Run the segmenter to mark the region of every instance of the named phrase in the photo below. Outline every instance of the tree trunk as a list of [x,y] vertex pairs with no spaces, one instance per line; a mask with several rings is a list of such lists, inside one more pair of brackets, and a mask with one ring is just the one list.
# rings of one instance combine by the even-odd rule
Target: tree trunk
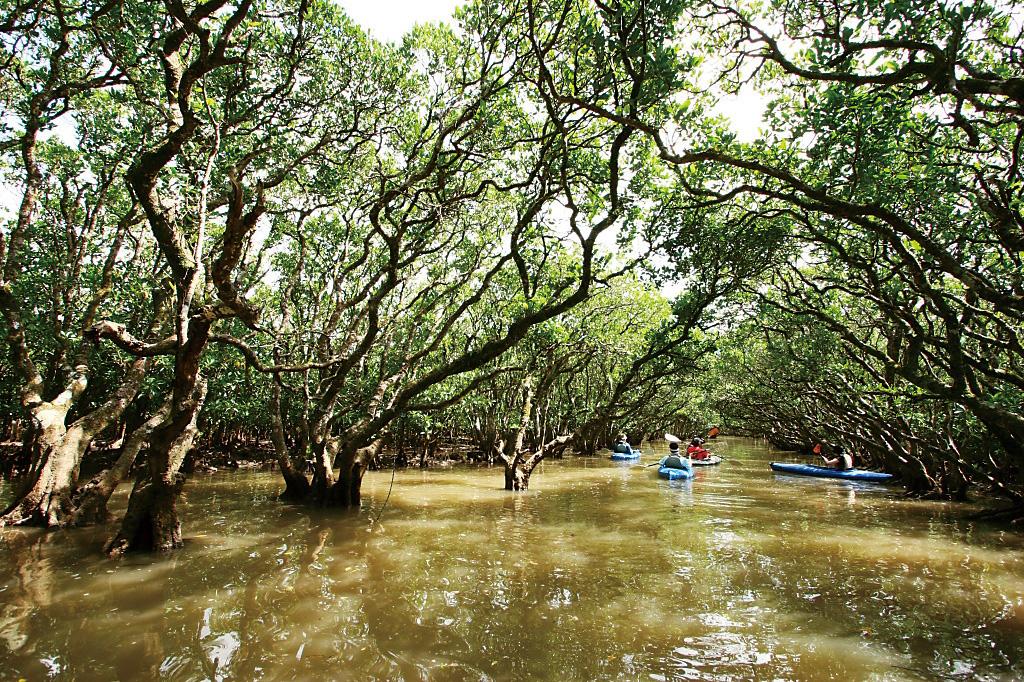
[[519,460],[515,459],[512,461],[505,461],[504,473],[505,477],[505,483],[504,490],[517,491],[527,490],[529,485],[529,473],[526,473],[519,465]]
[[69,427],[64,424],[73,402],[66,392],[53,401],[40,403],[32,408],[30,413],[33,421],[32,465],[21,493],[0,516],[0,526],[26,524],[50,528],[63,525],[74,510],[72,495],[77,482],[81,462],[89,446],[96,436],[111,423],[120,417],[138,392],[149,366],[149,360],[136,360],[122,384],[109,400],[74,422]]
[[336,480],[328,497],[328,506],[348,508],[359,508],[361,501],[361,483],[370,461],[379,453],[384,441],[379,437],[366,447],[350,447],[340,448],[334,462]]
[[530,479],[534,470],[546,457],[561,454],[575,437],[571,434],[557,437],[542,445],[537,450],[527,457],[520,456],[514,457],[510,461],[506,461],[505,480],[505,490],[528,490]]
[[46,403],[33,410],[32,417],[34,421],[34,440],[32,444],[32,464],[22,491],[15,500],[0,516],[0,527],[25,524],[46,527],[58,527],[70,505],[70,497],[80,457],[84,452],[86,444],[80,429],[66,429],[64,421],[68,407],[55,406],[51,403]]
[[177,516],[176,501],[186,480],[185,474],[175,473],[170,483],[163,480],[154,485],[153,479],[147,476],[138,479],[131,493],[128,509],[123,519],[118,534],[107,543],[105,550],[110,557],[116,558],[129,551],[168,551],[183,546],[180,521]]
[[154,429],[168,416],[171,406],[170,397],[157,412],[130,434],[123,442],[121,455],[112,467],[97,474],[87,483],[76,490],[72,498],[73,506],[71,514],[66,518],[64,525],[78,527],[106,522],[110,516],[107,507],[110,498],[115,490],[128,475],[140,451],[147,443]]
[[[272,426],[271,439],[273,443],[278,464],[285,483],[285,489],[278,498],[283,501],[296,502],[308,499],[311,491],[310,484],[303,471],[296,467],[288,450],[284,437],[283,418],[281,411],[281,386],[275,381],[273,385],[271,413]],[[304,462],[304,451],[300,451]]]
[[105,550],[110,557],[118,557],[129,551],[168,551],[183,546],[180,522],[177,515],[176,503],[187,478],[179,470],[198,434],[197,421],[200,409],[205,399],[207,386],[205,380],[198,377],[191,398],[172,406],[170,415],[151,435],[148,472],[136,482],[129,500],[129,505],[119,531],[106,545]]
[[333,488],[336,480],[332,464],[333,456],[339,446],[336,439],[318,437],[313,439],[313,474],[307,501],[314,505],[325,506],[332,506]]

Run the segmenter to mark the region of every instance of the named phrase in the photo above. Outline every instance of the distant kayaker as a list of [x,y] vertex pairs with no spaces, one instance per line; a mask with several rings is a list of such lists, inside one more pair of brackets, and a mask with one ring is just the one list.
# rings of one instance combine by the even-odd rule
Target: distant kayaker
[[688,470],[692,470],[691,465],[680,456],[679,443],[674,441],[669,444],[670,454],[661,462],[661,466],[668,468]]
[[633,451],[624,433],[620,433],[617,437],[612,449],[613,453],[632,454]]
[[720,432],[718,425],[713,425],[709,431],[707,435],[707,439],[716,439]]
[[710,456],[711,452],[702,447],[702,440],[698,437],[694,437],[687,449],[687,453],[688,457],[698,460],[705,460]]
[[837,444],[833,451],[835,457],[831,458],[821,455],[827,467],[845,471],[853,468],[853,461],[851,455],[844,450],[843,446]]

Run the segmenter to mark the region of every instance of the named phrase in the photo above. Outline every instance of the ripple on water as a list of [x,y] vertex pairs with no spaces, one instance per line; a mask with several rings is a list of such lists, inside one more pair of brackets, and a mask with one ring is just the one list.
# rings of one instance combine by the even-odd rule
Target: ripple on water
[[[965,521],[962,506],[902,500],[897,488],[777,476],[766,465],[780,456],[748,441],[729,439],[714,446],[727,460],[685,482],[664,482],[651,470],[595,458],[545,462],[524,494],[503,491],[501,468],[474,467],[399,472],[379,524],[371,525],[390,489],[391,471],[367,473],[362,514],[323,514],[275,502],[278,481],[272,473],[219,473],[191,481],[182,508],[188,548],[169,559],[135,557],[113,564],[91,553],[110,528],[71,534],[15,532],[0,536],[0,658],[13,675],[40,680],[55,674],[76,679],[376,679],[383,680],[852,679],[1019,678],[1024,676],[1024,542],[1019,535]],[[645,447],[645,461],[665,454],[662,443]]]

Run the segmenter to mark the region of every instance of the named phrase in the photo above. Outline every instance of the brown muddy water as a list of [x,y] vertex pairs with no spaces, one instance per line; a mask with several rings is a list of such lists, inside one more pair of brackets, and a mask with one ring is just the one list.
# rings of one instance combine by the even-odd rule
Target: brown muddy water
[[[316,513],[276,502],[279,480],[273,473],[215,473],[190,480],[181,510],[188,546],[169,559],[138,556],[111,563],[96,551],[110,528],[71,532],[7,531],[0,535],[0,679],[121,680],[747,680],[817,680],[1024,679],[1024,536],[964,520],[970,507],[902,500],[899,488],[773,474],[767,461],[784,457],[750,441],[727,439],[713,447],[727,461],[698,472],[695,481],[669,484],[648,469],[588,457],[542,464],[526,494],[503,492],[500,468],[399,471],[380,523],[372,523],[388,493],[391,471],[368,473],[362,513]],[[641,461],[653,462],[657,444]]]

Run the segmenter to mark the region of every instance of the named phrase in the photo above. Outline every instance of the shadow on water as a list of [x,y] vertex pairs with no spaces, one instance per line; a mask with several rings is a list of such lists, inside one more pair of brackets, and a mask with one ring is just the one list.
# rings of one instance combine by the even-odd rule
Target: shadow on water
[[664,453],[663,444],[649,444],[640,465],[624,466],[593,457],[543,463],[528,492],[504,492],[501,469],[480,467],[399,471],[379,524],[372,524],[389,489],[391,471],[368,473],[362,514],[324,514],[276,503],[277,478],[264,473],[220,473],[191,481],[183,508],[188,547],[167,560],[136,556],[114,564],[95,555],[108,528],[66,534],[15,530],[0,535],[0,661],[14,679],[401,679],[405,680],[640,679],[1012,679],[1024,676],[1024,542],[1020,536],[964,521],[964,506],[902,500],[899,488],[775,475],[766,464],[779,456],[750,441],[726,439],[714,446],[726,462],[698,470],[693,481],[669,483],[644,466]]

